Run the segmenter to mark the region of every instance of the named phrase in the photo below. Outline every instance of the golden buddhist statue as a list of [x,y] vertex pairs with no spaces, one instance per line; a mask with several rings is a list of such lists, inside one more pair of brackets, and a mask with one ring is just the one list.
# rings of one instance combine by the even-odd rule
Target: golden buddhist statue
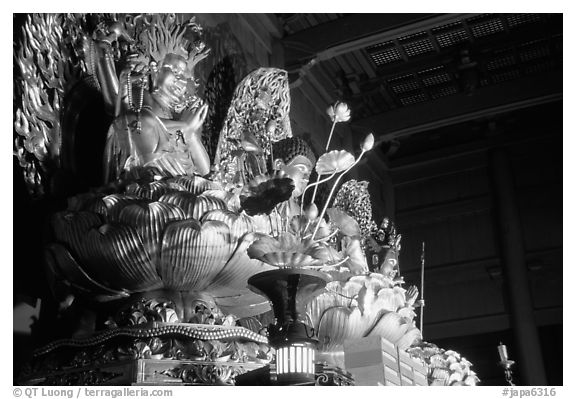
[[[194,66],[208,54],[202,42],[187,40],[191,32],[198,31],[200,27],[193,23],[179,23],[169,16],[157,16],[154,24],[149,27],[148,34],[138,37],[145,50],[129,52],[126,57],[124,68],[117,78],[111,52],[115,41],[134,41],[117,23],[111,23],[96,32],[94,40],[98,48],[99,61],[97,75],[102,87],[118,88],[114,98],[115,119],[108,134],[104,163],[106,180],[111,181],[128,173],[138,176],[143,169],[152,169],[154,173],[163,176],[193,175],[206,175],[210,169],[209,157],[201,141],[202,126],[207,114],[208,106],[196,96],[196,85],[193,74]],[[109,102],[114,95],[114,89],[108,91]]]

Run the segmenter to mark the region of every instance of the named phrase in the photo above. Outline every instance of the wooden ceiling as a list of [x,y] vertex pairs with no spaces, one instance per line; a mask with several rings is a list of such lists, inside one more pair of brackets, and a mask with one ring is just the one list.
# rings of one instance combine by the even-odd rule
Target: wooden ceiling
[[352,130],[373,131],[381,142],[441,127],[559,100],[562,96],[562,14],[277,14],[284,31],[285,67],[290,73],[292,86],[298,86],[320,102],[319,111],[337,99],[349,102],[353,111]]

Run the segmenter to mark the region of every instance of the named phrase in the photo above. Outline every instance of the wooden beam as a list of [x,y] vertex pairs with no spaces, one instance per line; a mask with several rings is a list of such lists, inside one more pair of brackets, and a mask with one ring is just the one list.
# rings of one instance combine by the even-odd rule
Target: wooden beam
[[414,14],[354,14],[312,27],[288,36],[283,39],[286,52],[287,67],[299,67],[313,58],[324,60],[359,49],[390,40],[399,36],[407,35],[472,16],[477,14]]
[[412,184],[419,181],[486,167],[486,151],[498,147],[513,147],[536,142],[540,145],[545,145],[551,142],[556,142],[560,138],[547,132],[540,132],[536,135],[525,136],[500,136],[496,138],[483,138],[463,144],[448,146],[440,149],[428,151],[393,159],[389,163],[395,185]]
[[482,195],[471,197],[448,202],[444,202],[408,210],[397,211],[396,220],[398,224],[405,227],[420,224],[427,224],[435,220],[442,220],[451,217],[490,210],[492,206],[492,198],[487,195]]
[[257,41],[259,43],[265,48],[267,53],[272,53],[272,37],[267,27],[264,27],[261,23],[261,19],[257,15],[259,14],[238,14],[239,17],[243,24],[253,35]]
[[475,119],[488,117],[503,113],[547,103],[562,100],[562,73],[550,73],[545,75],[535,76],[530,76],[478,89],[472,96],[462,93],[419,104],[400,108],[371,117],[351,122],[354,127],[372,130],[380,143],[386,139],[397,138]]

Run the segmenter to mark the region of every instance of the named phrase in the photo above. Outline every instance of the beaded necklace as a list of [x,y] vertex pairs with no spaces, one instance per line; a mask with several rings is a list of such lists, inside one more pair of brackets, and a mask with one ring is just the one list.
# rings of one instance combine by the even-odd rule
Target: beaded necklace
[[140,117],[144,99],[144,94],[145,78],[144,76],[140,78],[140,93],[137,106],[134,105],[133,98],[132,87],[131,74],[128,74],[127,81],[127,91],[128,103],[131,110],[136,113],[136,117],[135,126],[131,125],[139,135],[142,130],[142,126]]

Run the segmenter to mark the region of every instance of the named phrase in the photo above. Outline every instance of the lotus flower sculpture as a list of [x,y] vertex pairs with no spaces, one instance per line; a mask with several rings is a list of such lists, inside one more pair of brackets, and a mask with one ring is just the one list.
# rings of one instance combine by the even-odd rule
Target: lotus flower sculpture
[[308,307],[308,314],[319,337],[319,350],[327,352],[336,352],[341,351],[345,340],[373,336],[382,336],[402,349],[407,348],[421,338],[421,333],[415,326],[413,321],[414,315],[412,299],[406,297],[406,290],[385,276],[375,273],[353,276],[343,281],[336,280],[327,284],[326,291],[313,300]]
[[77,198],[70,202],[69,209],[54,216],[53,225],[56,241],[48,247],[48,264],[52,274],[68,282],[76,291],[98,301],[112,300],[157,290],[171,291],[210,297],[222,310],[242,316],[257,314],[268,309],[267,300],[246,289],[246,281],[252,275],[273,268],[256,259],[249,259],[246,249],[264,234],[270,228],[233,207],[235,201],[215,183],[197,176],[168,178],[149,182],[136,182],[127,186],[125,192],[107,195],[95,193]]
[[294,191],[294,184],[291,178],[286,177],[278,173],[270,175],[260,175],[251,180],[248,185],[244,187],[240,196],[241,205],[249,215],[265,214],[269,213],[280,203],[289,199]]
[[248,255],[252,258],[258,259],[270,265],[280,268],[299,268],[322,265],[329,260],[330,254],[327,247],[319,242],[308,239],[300,240],[293,234],[287,232],[281,234],[277,237],[263,236],[249,247],[248,251]]
[[429,385],[436,386],[474,386],[480,381],[475,372],[471,370],[472,363],[455,351],[442,349],[433,344],[426,342],[421,342],[406,350],[413,357],[422,360],[428,365],[428,379]]

